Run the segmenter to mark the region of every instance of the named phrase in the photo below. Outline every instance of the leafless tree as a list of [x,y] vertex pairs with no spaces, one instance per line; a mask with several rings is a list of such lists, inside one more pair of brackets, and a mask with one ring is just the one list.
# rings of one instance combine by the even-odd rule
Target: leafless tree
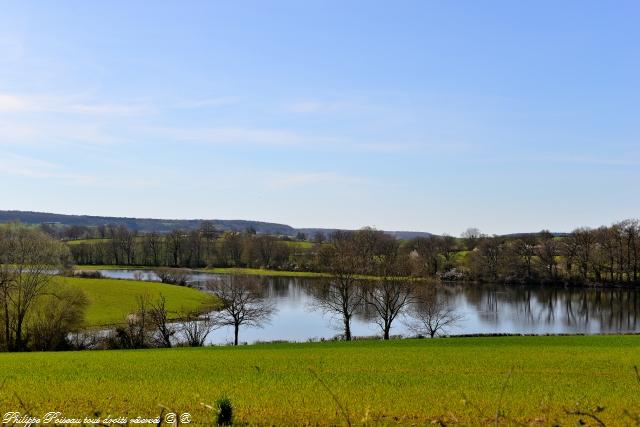
[[465,240],[467,250],[473,250],[476,246],[477,243],[480,238],[484,237],[483,233],[477,228],[469,228],[461,234],[461,238]]
[[44,294],[54,275],[66,265],[70,265],[70,255],[67,247],[39,230],[19,225],[11,225],[1,230],[0,241],[0,295],[0,305],[2,312],[5,345],[9,351],[26,351],[26,341],[24,336],[25,322],[30,311],[39,297]]
[[449,327],[453,326],[464,318],[455,312],[449,305],[445,297],[437,292],[437,288],[433,287],[426,289],[422,289],[418,297],[412,313],[413,321],[407,323],[407,326],[414,332],[421,335],[428,335],[432,338],[445,332]]
[[149,313],[150,307],[150,299],[149,295],[145,294],[137,297],[137,307],[135,312],[128,314],[125,320],[127,325],[117,327],[115,331],[116,335],[115,339],[117,347],[129,349],[138,349],[150,346],[152,330]]
[[419,257],[421,268],[419,273],[429,276],[434,276],[440,271],[440,239],[436,236],[430,236],[426,237],[418,237],[412,241],[412,246]]
[[177,332],[175,327],[169,320],[169,312],[166,306],[166,298],[162,295],[160,295],[159,299],[150,305],[149,312],[149,316],[150,322],[154,328],[156,333],[155,340],[158,346],[168,348],[172,346],[171,340]]
[[320,256],[326,269],[331,275],[331,279],[324,283],[324,288],[313,304],[315,308],[327,314],[340,316],[344,327],[344,338],[348,341],[352,340],[351,327],[351,321],[356,310],[363,304],[364,296],[363,290],[358,286],[356,273],[361,263],[361,255],[358,251],[358,246],[353,234],[348,232],[336,232],[331,237],[330,243],[322,247]]
[[223,261],[228,265],[237,267],[241,264],[243,245],[242,237],[241,233],[235,232],[228,232],[223,235],[221,247],[221,253],[220,255]]
[[535,252],[541,265],[545,275],[549,279],[555,279],[557,276],[557,258],[559,254],[559,246],[554,237],[549,231],[542,231],[538,237],[538,244],[535,250]]
[[375,323],[379,325],[383,333],[383,339],[388,340],[390,337],[390,330],[394,321],[409,305],[413,299],[413,287],[411,279],[386,277],[372,283],[368,288],[366,299],[367,306],[372,307],[376,315]]
[[152,232],[145,235],[144,238],[144,243],[143,250],[145,254],[146,261],[152,265],[156,266],[160,264],[160,256],[163,245],[163,240],[160,235],[156,232]]
[[276,308],[264,299],[259,296],[258,291],[260,284],[257,278],[249,276],[234,275],[230,275],[207,283],[207,289],[214,293],[220,299],[222,306],[216,317],[216,323],[220,326],[232,326],[234,329],[234,345],[238,345],[239,330],[241,326],[248,326],[261,327],[269,321]]
[[525,235],[513,241],[513,249],[520,261],[524,266],[526,273],[527,279],[531,279],[533,270],[532,268],[534,256],[536,255],[536,241],[535,236],[531,235]]
[[182,327],[180,331],[186,342],[186,344],[192,347],[202,347],[210,333],[219,326],[216,321],[215,317],[208,315],[202,316],[195,312],[187,313],[182,316]]
[[410,270],[408,259],[401,254],[398,241],[393,240],[384,253],[377,259],[377,273],[380,279],[372,282],[367,288],[365,302],[376,314],[375,322],[381,327],[385,341],[389,339],[391,327],[394,321],[413,300],[413,282],[408,276]]
[[574,230],[568,238],[573,240],[577,249],[576,253],[582,278],[585,281],[587,281],[592,261],[595,243],[596,243],[594,230],[584,227]]
[[181,230],[173,230],[165,236],[166,248],[168,260],[168,264],[174,267],[179,267],[183,251],[186,241],[185,237],[186,233]]

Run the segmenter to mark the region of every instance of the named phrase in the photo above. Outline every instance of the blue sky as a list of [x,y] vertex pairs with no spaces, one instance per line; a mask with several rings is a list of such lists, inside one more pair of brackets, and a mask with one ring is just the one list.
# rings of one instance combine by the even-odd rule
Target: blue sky
[[52,2],[8,1],[0,6],[0,208],[83,214],[178,218],[238,218],[280,222],[292,225],[355,228],[366,226],[397,230],[420,230],[457,235],[470,226],[488,233],[571,229],[578,226],[596,226],[640,215],[640,25],[639,2],[558,1],[404,1],[392,2],[298,1],[170,2],[166,1]]

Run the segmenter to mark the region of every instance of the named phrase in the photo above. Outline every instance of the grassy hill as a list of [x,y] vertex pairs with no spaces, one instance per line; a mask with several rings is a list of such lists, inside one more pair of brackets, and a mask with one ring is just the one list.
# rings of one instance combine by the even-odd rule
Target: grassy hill
[[454,338],[430,340],[367,341],[347,343],[279,344],[213,348],[124,351],[97,351],[62,353],[0,354],[0,408],[6,411],[20,408],[19,398],[37,415],[55,409],[67,416],[80,417],[98,412],[103,415],[158,416],[161,404],[178,413],[190,412],[194,425],[211,425],[215,414],[201,403],[212,405],[219,396],[229,395],[235,407],[237,421],[242,425],[346,425],[347,419],[354,425],[577,425],[581,419],[588,425],[599,425],[592,417],[575,413],[589,413],[609,425],[636,425],[632,418],[640,413],[640,386],[633,366],[640,364],[640,336],[568,336],[548,337]]
[[162,294],[166,299],[168,310],[172,312],[172,317],[176,317],[176,312],[182,310],[191,311],[198,310],[204,310],[216,303],[209,294],[190,288],[171,285],[154,282],[147,282],[128,280],[100,279],[91,279],[56,277],[54,282],[51,286],[63,285],[81,289],[86,293],[89,300],[89,305],[86,312],[85,324],[88,328],[122,323],[127,315],[137,309],[137,296],[148,295],[153,301]]

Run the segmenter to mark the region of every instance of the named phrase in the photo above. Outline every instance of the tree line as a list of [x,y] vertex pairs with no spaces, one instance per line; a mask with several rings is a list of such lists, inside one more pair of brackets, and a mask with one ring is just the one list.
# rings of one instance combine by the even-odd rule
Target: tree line
[[105,226],[104,238],[69,245],[76,263],[91,265],[125,265],[156,266],[198,268],[209,266],[267,268],[290,269],[305,265],[306,251],[296,252],[296,247],[289,244],[290,240],[286,240],[270,235],[260,235],[250,230],[242,232],[229,232],[221,233],[208,223],[203,223],[197,230],[175,230],[167,234],[153,233],[139,233],[124,226]]
[[[495,281],[513,283],[638,283],[640,279],[640,221],[627,220],[595,229],[581,228],[559,236],[546,231],[510,236],[488,236],[475,229],[469,229],[458,238],[450,236],[434,236],[398,241],[398,256],[406,263],[402,273],[414,277],[436,278],[446,281]],[[284,239],[276,236],[257,234],[251,231],[221,233],[208,223],[203,223],[199,229],[188,231],[177,230],[167,234],[150,233],[140,234],[123,226],[106,226],[104,232],[105,239],[70,245],[71,252],[76,263],[99,265],[136,265],[199,268],[204,267],[243,267],[285,270],[327,272],[332,268],[327,264],[326,248],[336,244],[346,233],[354,236],[354,250],[362,258],[367,258],[379,248],[395,240],[384,232],[368,228],[352,232],[338,231],[326,239],[318,235],[313,241]],[[353,273],[367,275],[376,273],[374,264],[359,262]]]

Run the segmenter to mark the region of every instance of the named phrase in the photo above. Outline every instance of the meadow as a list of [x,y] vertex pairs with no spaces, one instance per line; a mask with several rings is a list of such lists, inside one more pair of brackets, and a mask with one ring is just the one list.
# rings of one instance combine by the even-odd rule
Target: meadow
[[178,413],[189,412],[195,425],[213,425],[214,413],[208,406],[224,394],[233,401],[237,425],[424,425],[432,423],[442,425],[577,425],[581,420],[588,425],[624,425],[634,425],[640,412],[640,385],[634,366],[640,364],[640,336],[556,336],[540,337],[445,338],[430,340],[363,341],[296,344],[266,344],[236,347],[190,348],[154,350],[13,354],[0,354],[0,409],[25,411],[20,400],[32,415],[57,410],[70,418],[96,414],[126,416],[158,416],[162,405]]
[[51,286],[66,286],[83,290],[88,297],[89,303],[85,315],[85,327],[89,328],[123,323],[127,315],[137,309],[138,297],[146,295],[154,302],[162,294],[166,299],[166,303],[172,319],[178,317],[178,312],[203,311],[215,305],[216,301],[208,294],[191,288],[152,282],[128,280],[71,278],[56,276]]
[[330,277],[330,274],[325,273],[302,271],[286,271],[269,269],[251,268],[208,268],[204,269],[197,269],[196,271],[219,274],[228,274],[251,275],[278,277]]

